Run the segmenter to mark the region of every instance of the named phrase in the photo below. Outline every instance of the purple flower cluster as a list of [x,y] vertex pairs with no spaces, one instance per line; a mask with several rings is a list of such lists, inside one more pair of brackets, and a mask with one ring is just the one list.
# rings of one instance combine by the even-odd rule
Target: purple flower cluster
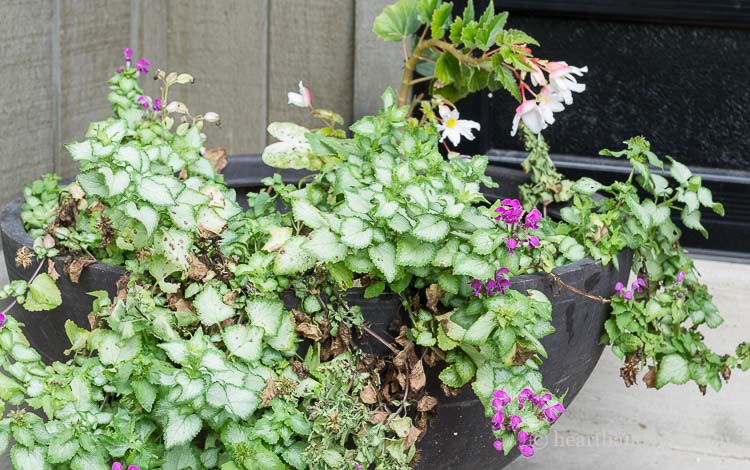
[[[124,468],[123,464],[119,462],[114,462],[112,465],[112,470],[123,470]],[[131,465],[127,467],[127,470],[140,470],[140,467],[135,465]]]
[[685,272],[683,271],[679,271],[677,275],[677,282],[678,284],[682,284],[684,282],[685,276]]
[[495,295],[497,293],[504,295],[506,289],[510,287],[510,282],[507,276],[510,271],[504,267],[495,272],[495,278],[487,281],[484,283],[476,278],[470,283],[473,290],[473,296],[478,297],[482,295],[482,289],[485,288],[487,297]]
[[617,295],[621,296],[627,300],[632,300],[634,292],[641,293],[643,292],[643,287],[646,287],[646,283],[643,279],[639,277],[631,284],[631,289],[626,291],[625,285],[621,282],[617,282],[615,286],[615,290]]
[[[539,229],[539,223],[543,217],[542,213],[536,209],[530,211],[524,216],[524,209],[518,199],[504,199],[501,204],[495,211],[500,214],[494,219],[504,222],[513,229],[517,228],[523,218],[523,227],[526,232]],[[519,247],[521,243],[518,238],[518,234],[516,232],[510,237],[503,240],[510,254],[515,253],[515,249]],[[525,240],[531,250],[532,249],[540,246],[539,238],[533,235],[526,234]]]
[[[121,51],[125,60],[126,67],[118,67],[117,70],[118,73],[122,73],[126,68],[130,68],[133,58],[133,50],[129,48],[125,48]],[[136,73],[142,73],[147,74],[149,71],[148,67],[151,67],[152,64],[145,58],[140,58],[135,66]]]
[[147,111],[152,110],[155,112],[159,112],[164,108],[162,100],[158,98],[154,100],[147,96],[139,96],[136,101],[143,107],[143,109]]
[[2,328],[5,324],[7,321],[7,319],[4,313],[0,312],[0,328]]
[[[512,410],[506,409],[513,399],[502,389],[493,392],[493,398],[491,403],[495,413],[492,419],[493,430],[498,431],[502,430],[515,432],[519,450],[523,456],[530,457],[534,455],[534,444],[536,437],[521,429],[523,422],[522,418],[516,414],[512,414]],[[559,403],[548,406],[549,401],[553,398],[550,392],[538,395],[528,388],[524,388],[517,397],[519,411],[524,409],[527,403],[531,403],[539,419],[543,419],[550,423],[554,423],[565,411],[564,406]],[[504,451],[502,440],[494,440],[493,447],[498,451]]]

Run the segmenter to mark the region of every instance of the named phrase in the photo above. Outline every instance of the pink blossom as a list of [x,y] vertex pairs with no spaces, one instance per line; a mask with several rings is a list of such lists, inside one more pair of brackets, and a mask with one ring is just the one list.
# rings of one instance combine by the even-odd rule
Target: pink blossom
[[525,457],[532,457],[534,454],[534,450],[533,445],[527,444],[522,444],[518,446],[518,448],[521,454]]
[[524,100],[516,109],[516,110],[512,125],[511,136],[515,136],[517,132],[518,126],[520,121],[523,121],[532,133],[537,134],[547,127],[547,125],[536,101],[537,100]]
[[573,100],[572,95],[573,92],[580,93],[586,90],[586,84],[578,83],[574,75],[581,76],[589,71],[587,67],[578,67],[570,66],[565,62],[548,62],[547,69],[549,73],[550,87],[556,92],[560,94],[565,104],[572,104]]
[[515,250],[519,245],[519,243],[516,239],[512,238],[505,238],[504,241],[509,252],[509,253],[514,254]]
[[684,282],[685,276],[685,272],[681,271],[679,271],[677,275],[677,282],[678,284],[682,284]]
[[501,440],[495,440],[493,444],[494,449],[500,452],[504,451],[503,450],[503,445]]
[[525,218],[525,226],[527,230],[533,229],[535,230],[539,228],[538,223],[542,220],[543,216],[541,212],[535,208],[528,212]]
[[529,235],[527,239],[528,244],[529,248],[535,248],[540,246],[540,241],[538,237],[531,235]]
[[125,47],[122,51],[122,53],[126,62],[131,62],[133,56],[133,52],[132,49]]
[[136,64],[135,68],[137,72],[146,74],[149,72],[148,68],[149,66],[150,68],[151,64],[146,58],[141,58]]
[[288,103],[298,107],[307,108],[311,107],[311,94],[309,89],[304,86],[301,80],[298,85],[299,89],[299,93],[289,92],[288,95]]

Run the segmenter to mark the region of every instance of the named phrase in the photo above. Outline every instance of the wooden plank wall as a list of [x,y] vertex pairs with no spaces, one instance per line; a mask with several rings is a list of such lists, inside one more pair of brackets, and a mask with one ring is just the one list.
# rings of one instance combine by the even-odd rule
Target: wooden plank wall
[[[268,142],[267,124],[277,119],[312,124],[304,110],[288,106],[286,92],[295,90],[300,79],[312,90],[315,106],[339,111],[347,121],[378,109],[380,96],[386,85],[399,82],[400,66],[400,44],[380,42],[372,32],[372,20],[389,1],[385,0],[1,0],[0,5],[0,161],[0,204],[19,194],[24,184],[47,172],[56,172],[70,178],[78,168],[63,149],[63,143],[82,138],[89,122],[109,115],[106,81],[122,62],[121,49],[129,45],[138,57],[147,57],[155,66],[168,70],[191,72],[198,81],[173,94],[198,112],[213,110],[222,115],[222,126],[208,128],[209,145],[226,146],[230,153],[259,153]],[[143,81],[147,91],[156,94],[156,84],[150,80]]]

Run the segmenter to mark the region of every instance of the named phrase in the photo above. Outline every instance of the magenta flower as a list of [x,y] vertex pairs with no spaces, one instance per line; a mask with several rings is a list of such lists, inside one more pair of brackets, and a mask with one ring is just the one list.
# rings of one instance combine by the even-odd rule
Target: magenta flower
[[118,73],[122,73],[124,71],[124,67],[120,66],[118,68],[117,66],[116,72]]
[[155,99],[153,102],[153,110],[156,112],[161,111],[163,108],[163,103],[161,99]]
[[139,96],[136,101],[147,111],[150,107],[150,98],[146,96]]
[[[123,470],[123,464],[119,462],[114,462],[112,465],[112,470]],[[131,465],[127,467],[127,470],[140,470],[140,467],[139,467],[135,465]]]
[[516,431],[522,422],[522,418],[516,415],[514,415],[510,417],[510,426],[511,430]]
[[526,443],[529,439],[530,437],[528,433],[522,430],[520,430],[517,435],[518,443],[522,444]]
[[500,215],[496,217],[496,220],[501,220],[510,225],[516,224],[520,221],[523,211],[523,207],[518,199],[504,199],[499,207],[494,211],[500,213]]
[[520,393],[518,397],[519,405],[519,410],[522,409],[527,401],[533,400],[536,396],[533,392],[533,391],[528,388],[524,388]]
[[646,282],[641,278],[637,278],[632,284],[631,289],[639,293],[643,292],[642,291],[642,287],[646,287]]
[[558,403],[552,406],[548,407],[544,409],[543,414],[545,418],[548,422],[553,423],[566,411],[563,405]]
[[133,52],[132,49],[128,48],[124,48],[122,51],[122,53],[126,62],[131,62],[133,56]]
[[526,215],[525,220],[525,228],[528,230],[533,229],[535,230],[539,228],[538,224],[542,219],[543,217],[541,212],[535,208]]
[[498,410],[495,414],[492,419],[493,430],[499,430],[502,428],[505,418],[504,413],[500,410]]
[[626,290],[623,295],[623,297],[627,300],[631,300],[633,296],[632,291],[628,290]]
[[623,294],[625,287],[622,282],[617,282],[615,286],[615,290],[618,296],[619,295],[623,295]]
[[2,328],[5,324],[7,322],[7,318],[1,311],[0,314],[0,328]]
[[[493,393],[493,406],[497,410],[502,408],[511,402],[511,398],[504,390],[500,389]],[[495,400],[498,400],[496,405]]]
[[480,280],[476,279],[474,279],[471,283],[470,285],[473,290],[473,295],[474,297],[478,297],[481,295],[481,291],[483,286],[483,284]]
[[354,464],[354,468],[357,470],[362,470],[363,468],[364,467],[360,464],[356,462]]
[[519,444],[518,448],[521,454],[525,457],[532,457],[534,454],[534,450],[533,445],[527,444]]
[[679,271],[677,275],[677,283],[680,284],[684,282],[685,276],[685,272],[681,271]]
[[530,249],[535,248],[540,246],[540,241],[538,237],[531,235],[529,235],[527,239],[528,244]]
[[149,66],[150,68],[151,64],[146,58],[141,58],[136,64],[135,68],[137,72],[143,73],[146,74],[149,72],[148,68]]
[[535,396],[531,399],[533,403],[537,408],[542,409],[546,406],[547,402],[551,400],[553,396],[549,393],[545,393],[544,395],[540,396]]
[[488,280],[485,285],[486,289],[486,295],[489,297],[493,296],[498,286],[495,280]]
[[493,446],[497,451],[502,452],[503,450],[503,445],[501,440],[495,440],[493,444]]
[[505,238],[504,241],[509,252],[509,253],[514,254],[514,250],[519,246],[519,242],[513,238]]

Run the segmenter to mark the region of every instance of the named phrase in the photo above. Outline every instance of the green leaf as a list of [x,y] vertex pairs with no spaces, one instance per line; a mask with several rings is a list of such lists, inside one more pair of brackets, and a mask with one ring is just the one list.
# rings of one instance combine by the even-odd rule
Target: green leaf
[[443,84],[448,85],[460,80],[461,78],[461,66],[457,59],[450,52],[443,52],[438,59],[435,66],[435,77]]
[[670,157],[667,157],[671,163],[669,171],[676,181],[682,185],[687,185],[692,173],[688,167]]
[[434,244],[421,242],[412,236],[407,235],[398,238],[396,254],[396,261],[400,266],[420,267],[429,265],[433,261],[437,249]]
[[45,462],[43,448],[44,447],[38,446],[31,449],[21,445],[14,445],[10,453],[11,461],[15,470],[40,470],[47,469],[48,467]]
[[157,206],[173,206],[175,203],[175,199],[167,186],[153,177],[144,177],[137,187],[138,194],[146,201]]
[[322,228],[313,231],[309,236],[309,240],[301,245],[307,254],[321,261],[328,263],[334,263],[342,260],[346,257],[347,251],[347,247],[341,243],[339,237],[326,228]]
[[433,11],[431,23],[431,34],[433,38],[441,38],[443,37],[451,22],[451,12],[453,7],[452,3],[443,3]]
[[701,219],[701,214],[700,210],[696,210],[689,212],[686,206],[681,212],[681,221],[687,228],[699,231],[706,238],[708,238],[708,234],[707,230],[703,227],[700,221]]
[[476,255],[458,253],[455,258],[453,266],[453,273],[457,275],[465,275],[475,279],[483,280],[493,278],[495,273],[492,265],[484,259]]
[[222,322],[226,320],[234,315],[234,309],[223,302],[222,297],[214,286],[209,285],[202,290],[195,298],[193,304],[203,325],[210,326]]
[[190,443],[198,434],[202,428],[202,422],[199,416],[193,414],[185,415],[181,415],[176,411],[171,411],[168,417],[167,424],[164,433],[164,444],[167,449],[177,446]]
[[224,329],[222,334],[223,340],[229,352],[234,355],[248,361],[255,361],[261,358],[262,352],[262,342],[264,331],[262,328],[255,326],[233,325]]
[[144,166],[143,161],[149,159],[141,150],[132,145],[126,145],[119,148],[115,154],[113,160],[117,162],[124,163],[130,166],[137,171],[141,171]]
[[131,383],[136,399],[146,412],[151,412],[157,393],[157,387],[145,380],[136,380]]
[[275,274],[280,275],[284,275],[293,274],[306,271],[314,266],[315,260],[303,249],[303,244],[308,241],[306,237],[298,236],[294,236],[285,242],[281,251],[275,260],[273,269]]
[[62,436],[66,439],[54,438],[50,440],[47,455],[47,462],[54,464],[61,464],[70,461],[75,455],[80,447],[78,439],[71,439],[70,436]]
[[318,209],[305,199],[296,199],[292,201],[292,211],[295,219],[301,221],[310,228],[317,229],[327,227],[329,226],[328,222],[319,209]]
[[383,12],[375,19],[373,31],[384,40],[391,41],[400,41],[405,37],[415,33],[420,24],[418,17],[417,0],[399,0],[396,3],[385,8]]
[[206,401],[212,406],[221,408],[222,407],[229,413],[244,420],[255,411],[260,403],[260,399],[258,395],[252,391],[245,388],[241,388],[230,384],[222,384],[215,381],[209,388],[206,394]]
[[412,230],[412,234],[417,238],[423,241],[432,242],[437,242],[445,238],[450,230],[449,224],[445,221],[432,214],[424,214],[416,217],[417,224]]
[[261,298],[257,298],[248,301],[246,305],[246,309],[252,325],[261,327],[267,336],[273,336],[277,334],[280,326],[284,308],[283,304],[279,299]]
[[377,297],[382,294],[385,288],[385,283],[379,280],[378,282],[371,284],[365,289],[364,294],[364,298],[369,299]]
[[595,193],[601,189],[603,185],[597,181],[587,177],[584,177],[575,182],[572,187],[573,190],[581,194],[587,195],[591,195]]
[[86,194],[91,196],[108,197],[109,192],[104,175],[100,172],[96,170],[80,173],[76,180]]
[[142,224],[146,230],[149,237],[153,234],[159,223],[159,216],[155,209],[147,205],[143,205],[142,207],[138,208],[134,202],[129,202],[125,208],[125,213],[131,218]]
[[388,282],[393,282],[397,274],[396,257],[396,250],[391,242],[386,242],[381,244],[370,247],[368,252],[373,263],[383,274]]
[[463,340],[466,343],[474,345],[481,345],[485,343],[492,332],[494,331],[496,316],[495,312],[488,312],[475,321],[465,333]]
[[90,141],[84,141],[80,142],[76,142],[65,144],[66,149],[74,160],[79,161],[83,160],[86,161],[93,159],[93,151],[92,146]]
[[342,236],[342,242],[353,248],[362,249],[366,248],[370,245],[373,236],[373,232],[372,228],[359,218],[352,217],[344,220],[342,224],[341,232]]
[[663,357],[659,363],[656,378],[656,387],[661,388],[668,384],[684,384],[690,379],[689,364],[687,359],[678,354],[668,354]]
[[280,324],[277,333],[269,338],[266,339],[269,346],[287,355],[296,353],[296,336],[294,319],[290,312],[282,315]]
[[57,308],[62,304],[61,293],[54,281],[47,273],[43,273],[38,275],[28,286],[27,294],[23,305],[26,310],[33,312],[51,310]]

